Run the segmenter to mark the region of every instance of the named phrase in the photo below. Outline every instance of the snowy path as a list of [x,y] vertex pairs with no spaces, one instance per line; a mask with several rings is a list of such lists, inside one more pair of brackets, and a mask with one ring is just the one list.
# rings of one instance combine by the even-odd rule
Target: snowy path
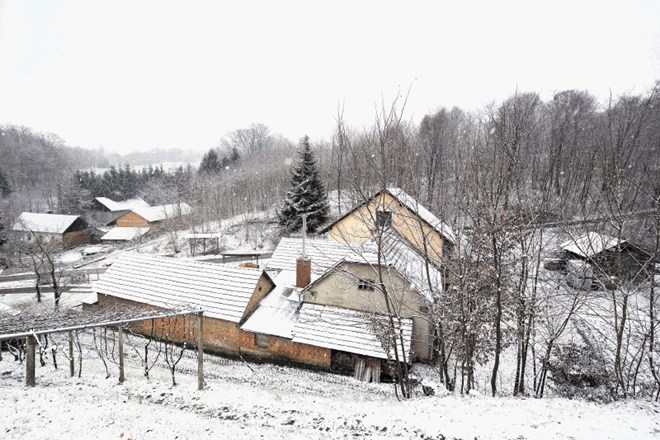
[[[503,439],[571,439],[648,439],[660,437],[660,406],[644,402],[629,402],[605,405],[559,399],[523,399],[476,397],[419,397],[407,402],[398,402],[393,395],[391,385],[364,385],[345,377],[269,365],[253,365],[254,372],[239,362],[216,359],[206,363],[208,388],[200,392],[195,390],[196,378],[193,374],[178,373],[176,387],[171,387],[169,373],[163,368],[154,369],[149,380],[143,378],[138,364],[132,362],[127,369],[127,381],[122,385],[117,384],[115,366],[110,364],[112,377],[106,380],[102,364],[98,359],[84,359],[82,378],[69,378],[66,364],[56,371],[50,363],[37,369],[37,387],[27,390],[23,385],[23,366],[6,355],[0,366],[0,439],[99,438],[106,439],[288,438],[295,439],[372,437],[377,438],[424,438]],[[192,359],[187,359],[186,369],[192,367]]]

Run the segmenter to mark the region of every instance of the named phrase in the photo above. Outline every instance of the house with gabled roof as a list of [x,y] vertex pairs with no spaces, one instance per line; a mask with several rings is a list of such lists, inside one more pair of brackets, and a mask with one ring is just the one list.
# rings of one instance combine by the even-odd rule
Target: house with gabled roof
[[[381,361],[394,358],[390,339],[384,336],[389,325],[389,316],[393,315],[405,348],[399,352],[406,361],[431,359],[434,330],[427,315],[437,293],[442,291],[442,273],[401,237],[396,230],[386,233],[381,241],[380,259],[371,240],[359,245],[321,240],[306,240],[303,248],[303,239],[283,238],[275,250],[266,270],[272,274],[276,287],[263,300],[242,326],[242,350],[256,356],[284,358],[299,363],[320,366],[337,371],[370,371],[374,380],[379,374]],[[291,351],[292,344],[302,347],[316,347],[320,356],[315,358],[309,350]]]
[[134,208],[116,218],[114,222],[117,227],[149,227],[153,225],[167,220],[171,220],[192,214],[192,207],[186,203],[182,202],[183,203],[154,206],[150,206]]
[[318,232],[328,234],[328,238],[333,241],[351,243],[363,243],[373,238],[376,229],[390,228],[395,229],[412,245],[432,260],[436,266],[441,267],[444,254],[449,253],[461,237],[448,226],[411,196],[400,188],[394,187],[388,187],[371,196],[368,200],[358,205],[331,224]]
[[[167,309],[201,309],[204,313],[204,330],[205,346],[211,350],[223,353],[240,354],[239,326],[252,312],[258,304],[274,287],[274,283],[264,271],[250,268],[232,267],[196,261],[125,252],[118,257],[107,271],[92,286],[97,295],[97,307],[106,308],[118,305],[145,306]],[[148,334],[147,322],[143,332]]]
[[29,242],[38,239],[45,243],[53,243],[63,247],[73,247],[90,242],[90,237],[89,228],[87,224],[80,216],[56,214],[23,212],[13,223],[11,229],[12,234],[22,240]]

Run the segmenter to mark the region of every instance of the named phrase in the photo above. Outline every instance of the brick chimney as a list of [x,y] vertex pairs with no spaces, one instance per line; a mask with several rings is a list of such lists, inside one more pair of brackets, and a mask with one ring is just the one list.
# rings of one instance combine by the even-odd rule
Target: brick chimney
[[303,288],[307,286],[311,281],[311,259],[302,257],[301,257],[296,260],[296,288]]
[[303,288],[307,286],[311,281],[311,259],[307,258],[306,253],[306,220],[307,214],[302,214],[302,253],[301,257],[296,260],[296,288]]

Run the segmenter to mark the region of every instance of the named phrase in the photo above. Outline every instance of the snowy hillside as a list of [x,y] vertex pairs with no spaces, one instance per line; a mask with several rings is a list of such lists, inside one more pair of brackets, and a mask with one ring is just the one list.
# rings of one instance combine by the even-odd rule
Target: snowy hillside
[[660,437],[660,406],[640,401],[623,402],[606,405],[561,399],[531,399],[493,398],[476,395],[466,397],[444,396],[424,397],[420,395],[409,401],[400,402],[395,398],[392,386],[387,384],[364,384],[347,377],[271,365],[258,365],[206,356],[206,390],[196,391],[195,360],[192,354],[184,360],[186,373],[177,373],[177,386],[172,388],[168,370],[162,365],[153,369],[148,380],[142,376],[139,360],[133,357],[127,369],[127,381],[119,386],[116,366],[109,362],[111,378],[106,379],[103,365],[99,359],[84,359],[81,378],[69,378],[65,359],[59,355],[60,369],[55,370],[49,358],[45,366],[37,368],[37,386],[31,390],[23,387],[24,365],[7,355],[0,363],[0,394],[0,438],[15,439],[89,438],[92,432],[95,438],[152,439],[175,438],[283,438],[292,439],[373,437],[378,438],[545,439],[651,439]]

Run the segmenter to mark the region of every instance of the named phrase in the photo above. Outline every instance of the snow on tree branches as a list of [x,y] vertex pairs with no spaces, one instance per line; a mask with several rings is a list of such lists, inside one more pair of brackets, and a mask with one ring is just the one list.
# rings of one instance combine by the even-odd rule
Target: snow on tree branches
[[314,232],[328,220],[329,205],[325,188],[320,180],[315,157],[309,146],[309,139],[306,135],[300,141],[298,153],[298,163],[292,168],[292,182],[291,189],[287,192],[283,207],[278,214],[279,224],[291,232],[299,230],[302,225],[301,214],[307,214],[307,232]]

